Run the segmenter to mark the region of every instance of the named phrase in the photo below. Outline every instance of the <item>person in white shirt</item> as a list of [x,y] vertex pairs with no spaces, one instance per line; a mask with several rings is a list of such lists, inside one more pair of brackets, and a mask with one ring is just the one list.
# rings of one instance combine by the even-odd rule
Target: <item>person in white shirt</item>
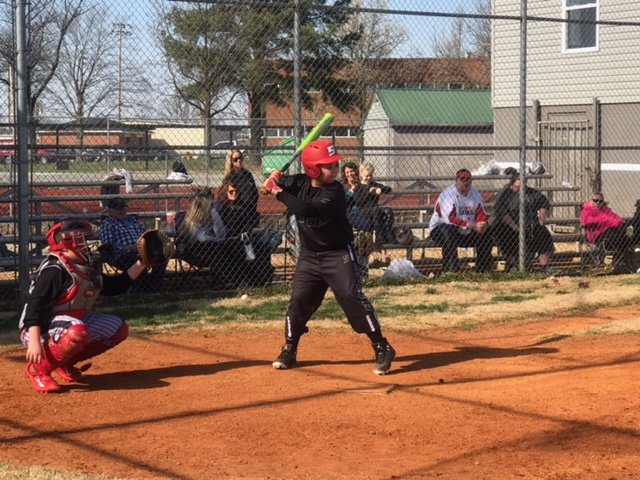
[[443,190],[438,198],[429,226],[431,239],[442,248],[443,264],[443,272],[456,272],[460,270],[457,247],[474,247],[476,251],[476,259],[475,268],[476,272],[487,272],[493,268],[492,247],[492,238],[488,231],[488,217],[481,194],[472,185],[472,176],[470,171],[466,169],[460,169],[456,174],[455,183]]

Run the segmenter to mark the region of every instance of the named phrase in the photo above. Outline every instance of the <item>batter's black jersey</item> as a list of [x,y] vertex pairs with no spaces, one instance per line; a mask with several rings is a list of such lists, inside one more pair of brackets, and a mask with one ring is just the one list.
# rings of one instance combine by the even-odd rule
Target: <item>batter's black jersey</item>
[[279,183],[283,190],[276,196],[296,217],[302,247],[313,252],[322,252],[343,249],[354,240],[352,227],[348,220],[346,213],[346,199],[343,186],[338,181],[318,187],[312,187],[311,178],[304,174],[283,177]]

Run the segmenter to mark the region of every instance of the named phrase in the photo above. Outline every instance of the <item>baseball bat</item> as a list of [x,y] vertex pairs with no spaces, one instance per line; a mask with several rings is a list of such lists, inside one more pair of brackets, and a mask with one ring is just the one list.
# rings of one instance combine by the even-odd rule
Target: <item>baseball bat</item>
[[[305,147],[310,143],[318,139],[326,132],[333,121],[335,117],[330,113],[326,113],[322,119],[309,133],[304,139],[296,150],[291,158],[279,171],[286,172],[293,163],[300,155]],[[264,195],[268,195],[268,192],[263,186],[259,192]]]

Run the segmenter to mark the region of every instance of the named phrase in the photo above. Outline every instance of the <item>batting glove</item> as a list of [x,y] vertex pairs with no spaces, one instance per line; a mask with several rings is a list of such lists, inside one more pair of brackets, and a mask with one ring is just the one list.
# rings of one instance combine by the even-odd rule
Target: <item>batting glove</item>
[[283,172],[279,170],[276,169],[271,172],[268,178],[274,181],[274,183],[278,183],[283,176]]
[[264,183],[264,187],[268,192],[269,193],[275,195],[283,190],[282,189],[270,176]]

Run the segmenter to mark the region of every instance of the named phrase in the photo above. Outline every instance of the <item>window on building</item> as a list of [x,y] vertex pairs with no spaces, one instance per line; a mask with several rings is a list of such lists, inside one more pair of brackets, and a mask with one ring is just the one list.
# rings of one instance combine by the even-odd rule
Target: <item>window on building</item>
[[564,24],[565,51],[590,51],[597,50],[598,46],[598,25],[595,23],[598,19],[598,4],[599,0],[564,0],[565,6],[565,19],[569,21]]

